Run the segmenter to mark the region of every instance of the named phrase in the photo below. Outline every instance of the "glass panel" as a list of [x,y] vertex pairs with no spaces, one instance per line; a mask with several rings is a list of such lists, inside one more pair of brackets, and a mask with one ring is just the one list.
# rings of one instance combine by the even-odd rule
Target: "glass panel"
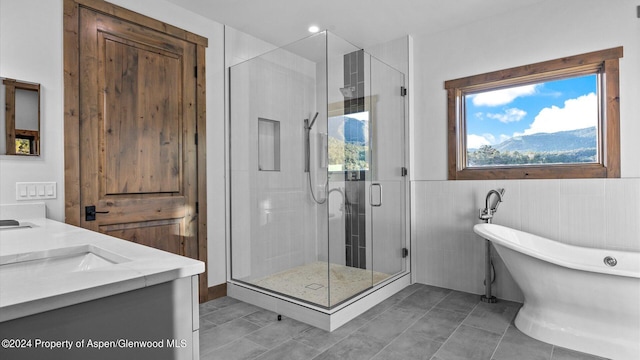
[[588,75],[496,90],[485,91],[465,96],[465,107],[467,162],[467,167],[477,167],[501,165],[518,165],[592,163],[598,163],[598,131],[597,126],[599,122],[598,74]]
[[405,161],[405,136],[404,99],[401,95],[401,89],[404,85],[404,74],[371,56],[371,94],[370,99],[371,145],[372,151],[370,196],[371,226],[373,250],[372,259],[373,281],[375,285],[391,276],[404,271],[406,267],[403,255],[403,248],[405,248],[405,214],[406,204],[405,191],[406,181],[402,174]]
[[327,168],[329,176],[328,221],[329,226],[330,304],[334,306],[371,287],[370,270],[366,269],[367,253],[366,234],[364,200],[364,174],[367,168],[368,154],[368,146],[367,113],[364,107],[366,72],[362,50],[338,37],[328,33],[328,61],[327,76],[328,122],[326,130],[327,152]]
[[[231,205],[231,274],[233,279],[321,306],[328,306],[327,215],[324,187],[326,183],[326,164],[323,172],[320,153],[322,146],[319,135],[326,132],[326,110],[316,104],[326,104],[326,96],[321,93],[326,86],[326,35],[321,33],[231,67],[230,72],[230,169]],[[263,149],[259,149],[259,119],[276,119],[279,123],[280,141],[279,171],[258,171]],[[306,149],[310,152],[310,172],[305,171]],[[309,181],[313,179],[313,192],[319,203],[314,202],[309,190]]]

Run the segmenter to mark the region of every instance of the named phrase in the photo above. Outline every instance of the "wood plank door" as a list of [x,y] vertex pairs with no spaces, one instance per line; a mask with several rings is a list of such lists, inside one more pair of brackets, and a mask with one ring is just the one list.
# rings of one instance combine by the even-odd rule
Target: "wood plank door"
[[[79,196],[80,226],[92,230],[195,259],[202,259],[203,246],[199,246],[198,162],[197,131],[197,44],[103,12],[81,6],[76,8],[78,23],[79,145]],[[201,300],[207,294],[206,281],[200,281]]]

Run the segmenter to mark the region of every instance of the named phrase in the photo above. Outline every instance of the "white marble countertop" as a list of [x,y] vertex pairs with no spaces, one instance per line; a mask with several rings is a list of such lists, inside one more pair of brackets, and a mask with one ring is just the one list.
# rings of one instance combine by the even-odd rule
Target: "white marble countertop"
[[0,265],[0,322],[6,321],[100,298],[146,287],[201,273],[205,270],[203,262],[188,258],[55,221],[43,218],[21,219],[19,223],[30,223],[32,228],[6,229],[0,231],[0,263],[5,264],[25,260],[25,254],[45,254],[54,255],[62,249],[82,247],[109,254],[118,259],[117,263],[102,264],[98,267],[75,271],[44,271],[31,272],[22,270],[10,272],[9,267],[5,267],[5,275]]

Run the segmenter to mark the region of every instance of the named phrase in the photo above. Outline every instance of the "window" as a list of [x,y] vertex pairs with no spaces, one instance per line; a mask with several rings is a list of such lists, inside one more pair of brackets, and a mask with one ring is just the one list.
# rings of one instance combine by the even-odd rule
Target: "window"
[[448,179],[475,179],[580,178],[620,177],[619,144],[619,90],[618,60],[622,55],[622,47],[610,49],[493,72],[444,82],[448,95]]
[[369,170],[369,162],[368,158],[369,148],[369,112],[361,112],[329,117],[328,124],[328,158],[329,162],[328,170],[332,172]]

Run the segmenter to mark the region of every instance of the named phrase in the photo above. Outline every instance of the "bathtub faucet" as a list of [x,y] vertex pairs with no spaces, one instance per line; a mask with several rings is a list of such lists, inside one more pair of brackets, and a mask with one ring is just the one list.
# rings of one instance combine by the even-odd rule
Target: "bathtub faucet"
[[[502,200],[505,190],[503,187],[498,189],[492,189],[487,193],[485,201],[485,208],[479,210],[479,218],[487,223],[491,223],[493,216]],[[489,240],[485,240],[485,294],[481,296],[481,301],[488,303],[496,303],[498,299],[494,296],[492,296],[491,288],[492,284],[495,279],[495,275],[492,280],[492,272],[494,275],[496,271],[492,271],[493,267],[491,256],[491,246]],[[497,201],[492,205],[492,199],[493,195],[497,195]]]
[[[486,221],[488,223],[490,223],[493,216],[497,210],[499,205],[502,201],[502,198],[505,191],[504,187],[499,189],[493,189],[488,192],[486,196],[485,203],[485,209],[480,209],[479,214],[479,219]],[[491,200],[493,195],[497,195],[497,200],[494,205],[490,205],[492,204]]]

